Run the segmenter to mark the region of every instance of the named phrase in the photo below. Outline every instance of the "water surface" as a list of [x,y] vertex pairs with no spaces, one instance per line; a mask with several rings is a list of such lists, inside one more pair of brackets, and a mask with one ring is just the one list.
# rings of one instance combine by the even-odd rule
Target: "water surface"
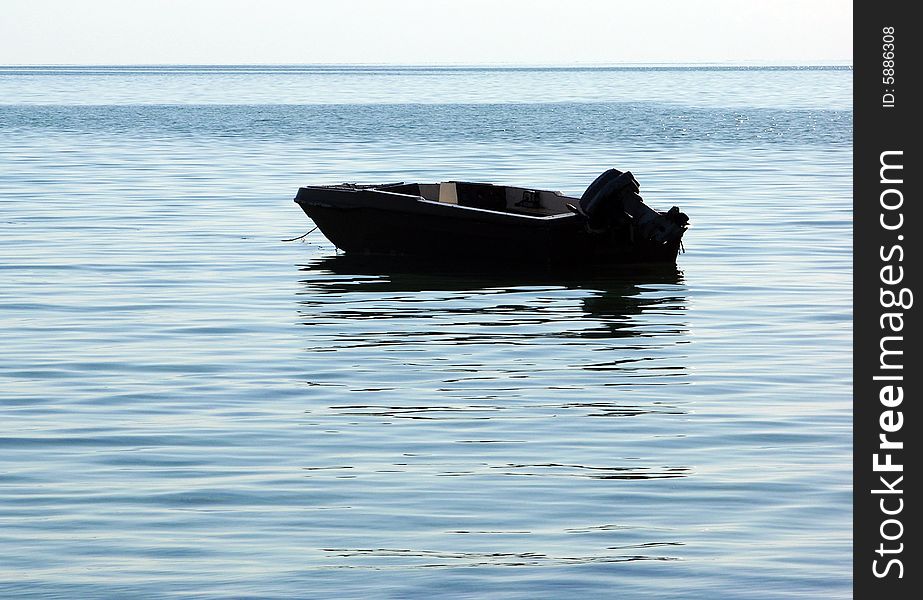
[[[851,594],[851,69],[377,69],[375,68],[0,68],[0,387],[0,595],[53,597],[622,598],[846,598]],[[677,268],[556,275],[406,267],[350,260],[315,231],[302,242],[285,242],[313,226],[290,200],[300,184],[339,182],[478,180],[555,189],[576,195],[604,168],[631,169],[654,207],[680,206],[693,220]]]

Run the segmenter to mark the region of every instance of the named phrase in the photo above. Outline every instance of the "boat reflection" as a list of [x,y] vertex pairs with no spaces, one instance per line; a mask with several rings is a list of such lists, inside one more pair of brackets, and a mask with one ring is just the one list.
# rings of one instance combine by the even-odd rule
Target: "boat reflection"
[[491,318],[510,326],[518,317],[521,324],[550,326],[543,330],[531,329],[532,334],[559,337],[611,338],[681,335],[687,332],[685,286],[682,272],[673,265],[643,266],[628,270],[572,269],[567,271],[486,269],[469,266],[448,270],[437,262],[406,261],[383,257],[336,255],[315,260],[301,268],[304,277],[299,302],[307,324],[315,323],[318,308],[329,318],[340,307],[338,316],[349,319],[407,317],[434,317],[449,312],[461,317],[469,317],[473,324],[485,325]]
[[[304,405],[306,438],[344,450],[326,462],[306,457],[305,475],[317,486],[366,481],[402,493],[397,502],[412,512],[407,496],[447,498],[455,514],[469,515],[461,526],[455,517],[432,521],[454,550],[441,552],[419,539],[399,546],[389,541],[331,544],[324,549],[338,565],[361,566],[381,561],[424,561],[429,566],[462,567],[577,564],[678,560],[686,536],[651,524],[650,511],[682,480],[696,476],[682,442],[689,428],[687,356],[686,293],[682,275],[675,267],[629,272],[557,272],[462,269],[447,272],[443,266],[337,256],[315,260],[301,269],[297,308],[305,330],[299,338],[304,351],[298,372],[308,386]],[[540,488],[546,504],[577,507],[575,514],[557,522],[541,509],[514,522],[496,518],[496,506],[478,498],[525,497]],[[540,534],[554,537],[554,544],[538,548],[533,540]],[[455,490],[478,490],[480,495]]]

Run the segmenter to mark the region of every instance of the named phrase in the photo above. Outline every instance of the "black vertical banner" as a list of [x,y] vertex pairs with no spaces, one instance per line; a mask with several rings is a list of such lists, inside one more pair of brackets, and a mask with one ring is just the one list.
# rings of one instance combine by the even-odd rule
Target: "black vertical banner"
[[923,228],[919,206],[920,157],[916,136],[921,135],[918,116],[921,106],[919,90],[920,43],[923,24],[911,15],[910,2],[859,1],[854,4],[854,534],[854,597],[873,599],[918,598],[923,580],[923,566],[919,561],[919,497],[909,491],[920,488],[920,465],[910,457],[921,452],[921,412],[916,406],[921,400],[920,319],[920,247]]

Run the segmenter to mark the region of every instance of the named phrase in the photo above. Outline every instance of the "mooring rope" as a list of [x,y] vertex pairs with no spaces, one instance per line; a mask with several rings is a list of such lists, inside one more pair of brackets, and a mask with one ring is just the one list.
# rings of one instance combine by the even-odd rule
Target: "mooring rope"
[[317,229],[316,225],[315,227],[306,233],[300,236],[293,238],[280,240],[284,242],[289,242],[296,241],[302,239],[303,239],[308,235]]

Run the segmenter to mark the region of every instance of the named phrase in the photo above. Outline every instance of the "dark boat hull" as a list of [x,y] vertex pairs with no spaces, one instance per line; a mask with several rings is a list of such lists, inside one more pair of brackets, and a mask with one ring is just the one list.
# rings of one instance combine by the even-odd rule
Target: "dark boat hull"
[[370,189],[324,188],[301,188],[295,200],[332,243],[349,254],[394,255],[440,260],[530,264],[581,262],[629,264],[640,263],[675,263],[680,241],[660,243],[636,237],[630,225],[597,233],[591,232],[581,214],[569,213],[546,216],[534,216],[487,210],[423,200],[422,198]]

